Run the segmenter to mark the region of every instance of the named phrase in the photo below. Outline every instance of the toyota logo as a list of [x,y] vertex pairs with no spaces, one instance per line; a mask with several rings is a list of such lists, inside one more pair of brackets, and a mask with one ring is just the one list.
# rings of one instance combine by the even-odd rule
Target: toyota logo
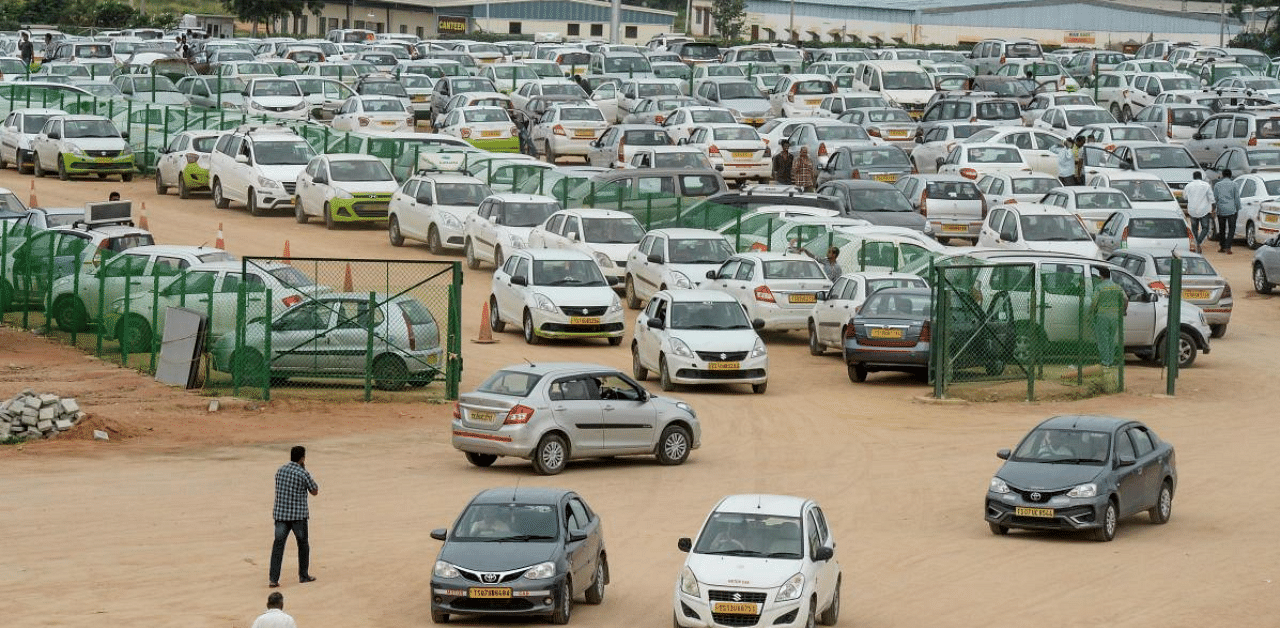
[[741,593],[734,593],[732,597],[733,601],[737,602],[741,602],[743,598]]
[[496,573],[485,573],[481,574],[481,578],[482,582],[487,583],[498,583],[500,575]]
[[1034,492],[1030,494],[1030,499],[1033,501],[1037,501],[1035,502],[1041,501],[1042,495],[1038,492]]

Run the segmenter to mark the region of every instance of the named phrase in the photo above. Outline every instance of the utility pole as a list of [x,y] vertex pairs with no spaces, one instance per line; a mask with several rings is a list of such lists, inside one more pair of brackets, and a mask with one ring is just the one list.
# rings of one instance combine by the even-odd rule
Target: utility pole
[[789,30],[790,34],[790,41],[795,44],[798,38],[795,29],[795,0],[790,0]]
[[1226,14],[1226,9],[1225,0],[1221,0],[1220,23],[1220,38],[1219,45],[1220,47],[1225,46]]
[[620,34],[621,0],[612,0],[611,13],[611,31],[610,42],[616,44],[620,44]]

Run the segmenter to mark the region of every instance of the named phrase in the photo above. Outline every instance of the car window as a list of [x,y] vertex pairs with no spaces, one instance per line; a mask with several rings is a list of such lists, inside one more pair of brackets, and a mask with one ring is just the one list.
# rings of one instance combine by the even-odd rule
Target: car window
[[719,269],[717,274],[718,278],[732,278],[736,275],[737,270],[741,263],[740,260],[731,260],[727,262]]
[[600,399],[638,401],[641,397],[641,392],[630,382],[616,374],[608,374],[598,378],[599,393]]
[[751,280],[754,275],[754,262],[744,260],[738,268],[734,278],[737,280],[744,280],[748,281]]
[[370,304],[366,299],[357,301],[342,301],[338,309],[339,316],[337,322],[337,327],[342,328],[368,329],[371,325],[376,328],[384,322],[384,318],[382,310],[376,307],[372,308],[372,319],[370,315]]
[[584,505],[578,499],[569,499],[566,510],[566,521],[570,530],[583,530],[591,520]]
[[313,301],[296,306],[279,319],[274,326],[276,330],[291,330],[295,331],[323,329],[327,327],[330,312],[327,304],[323,304],[317,301]]
[[1143,428],[1139,427],[1135,427],[1128,430],[1129,434],[1133,441],[1138,458],[1144,456],[1151,452],[1155,448],[1149,433]]
[[553,382],[549,391],[549,399],[554,400],[577,401],[587,401],[599,399],[599,392],[600,388],[598,382],[594,377],[582,376],[564,379]]
[[1132,459],[1136,459],[1136,455],[1133,444],[1127,432],[1116,439],[1116,458],[1127,457]]

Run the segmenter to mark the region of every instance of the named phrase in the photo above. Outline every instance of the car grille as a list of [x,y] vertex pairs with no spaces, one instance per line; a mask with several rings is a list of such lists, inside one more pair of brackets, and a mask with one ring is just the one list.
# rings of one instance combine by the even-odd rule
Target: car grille
[[727,370],[677,369],[677,376],[682,378],[710,380],[749,379],[763,377],[766,373],[764,369]]
[[490,611],[515,612],[529,611],[533,609],[533,603],[525,598],[494,599],[458,597],[452,601],[451,606],[462,611],[474,611],[479,612]]
[[264,110],[275,112],[282,112],[295,110],[297,108],[294,106],[263,106]]
[[1043,503],[1047,502],[1053,497],[1064,494],[1069,490],[1045,491],[1027,490],[1010,487],[1010,489],[1018,493],[1022,498],[1029,502],[1036,503]]
[[559,308],[565,315],[574,316],[600,316],[606,313],[608,306],[567,306]]
[[1178,183],[1171,183],[1167,183],[1171,189],[1177,190],[1181,190],[1185,188],[1187,184],[1186,182]]
[[554,332],[597,333],[622,331],[624,327],[623,322],[616,323],[589,325],[580,325],[553,323],[545,323],[541,325],[540,329],[546,332]]
[[698,351],[697,354],[699,358],[705,361],[740,361],[745,359],[748,355],[748,351],[728,352],[704,351]]
[[120,154],[120,150],[85,150],[85,154],[90,157],[116,157]]
[[388,203],[384,201],[376,201],[372,202],[359,202],[353,203],[352,208],[355,215],[362,218],[385,218],[388,213]]
[[77,169],[84,170],[108,170],[117,171],[123,168],[130,169],[133,167],[129,164],[111,163],[102,163],[78,161],[72,161],[69,165]]
[[[767,598],[767,594],[760,592],[746,592],[715,590],[708,590],[708,600],[714,603],[718,601],[756,603],[762,608]],[[712,613],[712,618],[717,624],[725,626],[755,626],[759,621],[760,615],[726,614]]]
[[[516,570],[508,572],[495,574],[498,576],[498,580],[486,581],[481,573],[459,568],[458,570],[463,579],[487,585],[510,582],[520,578],[526,570]],[[484,572],[488,574],[493,572]]]
[[287,195],[294,195],[296,187],[296,182],[285,181],[287,182],[281,182],[284,188]]
[[621,268],[625,268],[627,264],[627,260],[623,259],[625,260],[615,260],[615,262],[614,262],[616,266]]

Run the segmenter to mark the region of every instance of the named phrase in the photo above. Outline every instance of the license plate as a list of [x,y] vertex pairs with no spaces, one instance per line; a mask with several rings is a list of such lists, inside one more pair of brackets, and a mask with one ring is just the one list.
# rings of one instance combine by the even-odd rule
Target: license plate
[[1205,300],[1209,299],[1211,294],[1209,290],[1182,290],[1182,299],[1187,300]]
[[888,137],[902,138],[908,136],[908,132],[904,130],[888,130]]
[[754,152],[739,152],[735,151],[731,153],[734,159],[750,159],[754,157]]
[[411,102],[419,103],[427,101],[427,95],[412,95],[411,98]]
[[481,134],[482,137],[497,137],[501,135],[501,131],[482,131]]
[[754,603],[736,602],[715,602],[712,608],[712,612],[718,614],[726,614],[755,615],[759,614],[758,605]]
[[889,328],[870,329],[870,337],[880,339],[901,339],[904,335],[903,329]]
[[493,423],[496,417],[496,413],[490,412],[470,411],[468,414],[469,421],[473,423],[481,423],[488,424]]
[[1173,195],[1178,198],[1182,198],[1183,196],[1183,191],[1181,190],[1173,190]]
[[890,183],[896,182],[897,176],[896,174],[878,174],[871,176],[874,181]]
[[590,325],[599,324],[601,319],[598,317],[570,317],[570,324],[577,325]]
[[95,158],[95,162],[98,163],[111,163],[112,159],[111,158],[103,157],[97,157],[99,158]]
[[709,370],[737,370],[741,367],[739,362],[711,362],[707,365]]
[[968,225],[963,225],[945,224],[941,227],[943,232],[958,233],[968,233]]
[[468,589],[468,598],[493,599],[503,599],[512,597],[512,589],[504,587],[473,587]]
[[578,129],[574,131],[574,137],[583,138],[594,138],[595,130],[585,129]]
[[821,103],[821,99],[806,99],[805,101],[806,105],[811,106],[817,106]]
[[1048,508],[1039,508],[1017,507],[1015,509],[1015,515],[1020,516],[1044,518],[1052,518],[1056,515],[1054,509]]
[[1264,221],[1270,223],[1275,223],[1280,222],[1280,216],[1272,214],[1265,214],[1264,217]]
[[816,295],[812,293],[800,293],[798,294],[791,294],[788,298],[789,303],[796,304],[811,304],[816,303]]
[[383,120],[385,121],[380,121],[380,125],[382,126],[389,127],[396,126],[398,122],[389,120]]

